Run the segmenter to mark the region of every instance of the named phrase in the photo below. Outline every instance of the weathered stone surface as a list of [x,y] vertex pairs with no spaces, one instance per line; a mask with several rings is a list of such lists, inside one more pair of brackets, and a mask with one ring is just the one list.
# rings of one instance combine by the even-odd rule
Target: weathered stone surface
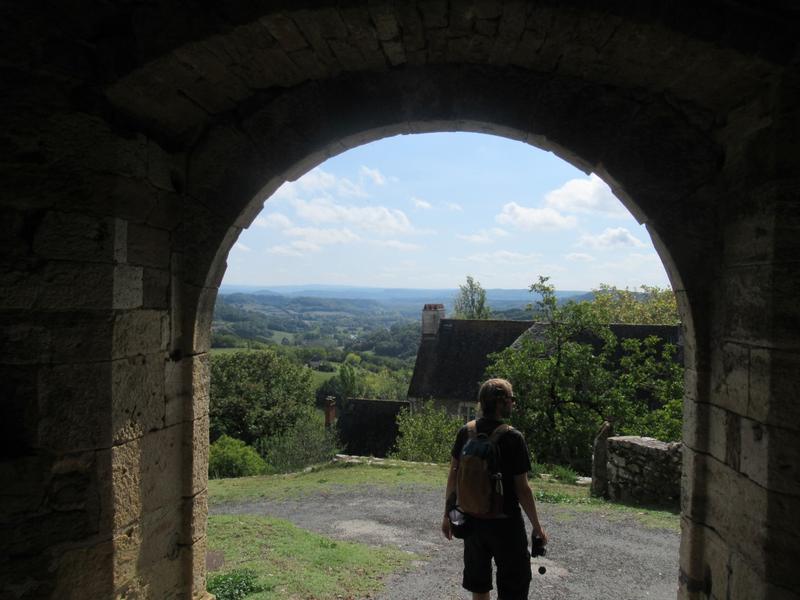
[[681,466],[682,462],[681,454],[682,446],[681,442],[667,443],[653,439],[631,436],[618,436],[606,438],[607,466],[607,496],[613,500],[638,503],[651,503],[665,505],[678,505],[680,498]]

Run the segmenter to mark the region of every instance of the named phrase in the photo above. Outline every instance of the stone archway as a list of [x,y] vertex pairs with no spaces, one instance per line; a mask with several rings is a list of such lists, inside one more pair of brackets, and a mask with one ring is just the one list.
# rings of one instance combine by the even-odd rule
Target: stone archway
[[688,332],[681,597],[795,597],[800,584],[791,559],[798,540],[798,406],[794,399],[798,358],[797,310],[791,294],[797,287],[798,123],[797,13],[721,3],[706,12],[691,5],[586,8],[580,3],[487,2],[335,3],[318,0],[299,10],[263,10],[242,1],[211,10],[165,2],[146,7],[108,7],[88,16],[15,7],[4,38],[17,44],[5,67],[12,85],[2,101],[8,119],[3,171],[14,194],[2,203],[5,239],[0,351],[7,401],[2,408],[5,495],[0,589],[10,597],[204,597],[208,322],[228,250],[272,190],[335,153],[382,136],[419,131],[483,130],[527,141],[601,174],[649,229],[677,291]]

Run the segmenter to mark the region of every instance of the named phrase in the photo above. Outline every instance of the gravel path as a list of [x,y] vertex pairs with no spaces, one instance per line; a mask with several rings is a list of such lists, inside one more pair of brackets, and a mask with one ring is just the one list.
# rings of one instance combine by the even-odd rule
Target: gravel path
[[[391,491],[376,488],[357,492],[353,490],[292,500],[224,504],[212,507],[211,514],[258,514],[288,519],[300,527],[334,538],[356,541],[374,545],[392,545],[424,556],[410,571],[388,577],[385,591],[375,598],[382,600],[458,600],[471,598],[460,586],[462,541],[447,541],[439,531],[442,493],[429,490],[404,489]],[[568,506],[538,503],[537,507],[550,540],[547,558],[533,559],[534,577],[529,598],[540,600],[674,600],[677,588],[679,533],[643,527],[632,516],[616,512],[606,515],[598,510],[575,510]],[[538,566],[546,566],[547,574],[536,573]]]

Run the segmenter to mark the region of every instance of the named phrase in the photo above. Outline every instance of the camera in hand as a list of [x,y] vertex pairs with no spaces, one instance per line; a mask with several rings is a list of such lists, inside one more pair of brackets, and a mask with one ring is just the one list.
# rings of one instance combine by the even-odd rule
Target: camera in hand
[[[531,556],[534,557],[541,556],[545,556],[547,551],[544,542],[543,538],[539,537],[534,534],[531,539]],[[539,574],[546,574],[546,566],[539,566],[538,571]]]

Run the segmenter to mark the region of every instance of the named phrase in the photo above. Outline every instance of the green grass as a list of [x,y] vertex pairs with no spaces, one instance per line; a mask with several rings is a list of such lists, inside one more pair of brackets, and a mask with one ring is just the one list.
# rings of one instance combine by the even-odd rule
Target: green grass
[[303,530],[284,520],[252,515],[235,515],[231,516],[210,516],[208,527],[209,550],[223,553],[224,563],[221,573],[250,568],[256,575],[256,581],[262,590],[247,596],[247,600],[268,600],[288,598],[299,598],[321,600],[371,596],[382,588],[382,578],[388,574],[403,569],[417,556],[391,547],[373,547],[362,544],[337,541]]
[[328,380],[337,375],[337,371],[326,372],[313,370],[311,371],[312,383],[312,387],[315,389],[323,383]]
[[[209,480],[209,500],[211,504],[257,500],[261,498],[277,500],[349,490],[356,494],[362,489],[366,491],[375,486],[386,488],[413,487],[444,490],[449,465],[433,465],[386,460],[379,463],[366,464],[334,463],[322,465],[303,473]],[[530,482],[536,501],[543,504],[556,504],[578,511],[591,511],[611,519],[633,518],[646,527],[679,530],[680,526],[679,516],[673,512],[658,508],[634,506],[615,503],[589,496],[589,486],[579,486],[551,480],[536,479]]]
[[215,479],[209,481],[209,497],[212,504],[239,501],[249,501],[261,498],[272,499],[296,498],[304,495],[329,493],[346,489],[357,489],[361,487],[381,486],[387,488],[395,488],[403,486],[427,486],[434,489],[443,488],[447,477],[448,465],[425,465],[406,463],[399,461],[386,461],[381,464],[332,463],[301,473],[228,479]]

